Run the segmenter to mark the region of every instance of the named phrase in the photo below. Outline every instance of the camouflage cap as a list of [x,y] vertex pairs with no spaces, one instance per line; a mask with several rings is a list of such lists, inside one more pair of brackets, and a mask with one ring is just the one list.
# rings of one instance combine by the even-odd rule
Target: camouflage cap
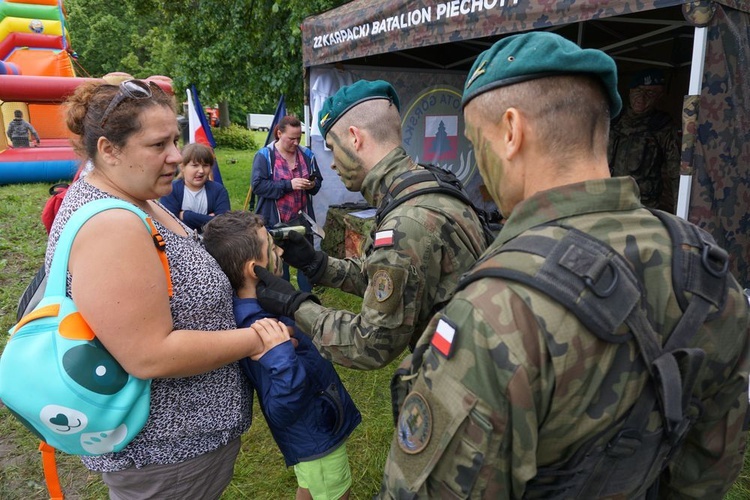
[[646,69],[641,71],[634,76],[630,82],[629,88],[635,88],[639,86],[665,85],[665,79],[663,71],[655,68],[650,69]]
[[544,77],[575,74],[590,74],[600,79],[610,100],[610,116],[614,117],[621,111],[622,101],[617,89],[617,68],[614,60],[602,51],[594,49],[582,49],[572,42],[557,34],[546,32],[530,32],[503,38],[479,56],[470,70],[465,86],[462,102],[463,107],[473,98],[483,93],[497,88]]
[[400,112],[400,105],[398,96],[394,88],[388,82],[381,80],[372,81],[364,80],[359,80],[353,84],[343,87],[325,101],[318,115],[319,119],[319,128],[324,138],[336,122],[348,111],[355,106],[366,101],[376,99],[386,99],[394,103],[396,107]]

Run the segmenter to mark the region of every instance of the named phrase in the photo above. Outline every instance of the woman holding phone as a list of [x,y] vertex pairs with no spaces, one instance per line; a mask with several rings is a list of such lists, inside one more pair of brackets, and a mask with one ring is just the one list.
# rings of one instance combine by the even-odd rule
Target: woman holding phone
[[[253,191],[258,198],[255,211],[264,217],[267,228],[272,228],[279,223],[290,224],[302,217],[301,212],[315,220],[312,198],[320,189],[323,179],[312,151],[308,148],[300,145],[302,129],[300,120],[293,116],[284,116],[274,129],[275,141],[259,150],[254,157],[251,182]],[[297,277],[299,290],[310,292],[312,287],[302,272],[298,272]],[[284,278],[289,280],[289,268],[284,264]]]

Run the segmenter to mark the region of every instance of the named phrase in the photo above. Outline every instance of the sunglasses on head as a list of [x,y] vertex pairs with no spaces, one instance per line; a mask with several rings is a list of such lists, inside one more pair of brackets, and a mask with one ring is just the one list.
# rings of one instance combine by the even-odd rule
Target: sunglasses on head
[[117,107],[125,98],[136,99],[146,99],[152,97],[152,92],[150,83],[140,80],[133,79],[121,82],[118,91],[106,109],[102,117],[100,124],[103,127],[112,111],[114,111]]

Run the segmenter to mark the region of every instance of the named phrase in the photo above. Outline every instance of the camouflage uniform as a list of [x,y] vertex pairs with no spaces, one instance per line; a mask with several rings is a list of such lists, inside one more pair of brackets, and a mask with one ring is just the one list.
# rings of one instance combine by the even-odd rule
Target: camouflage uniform
[[[425,348],[420,371],[405,400],[387,462],[381,498],[519,498],[528,493],[527,486],[541,468],[567,460],[589,437],[618,424],[641,394],[648,375],[632,361],[640,354],[633,341],[620,344],[603,342],[586,330],[571,312],[541,292],[515,282],[484,277],[456,293],[445,308],[432,320],[414,352]],[[661,497],[721,498],[741,470],[747,433],[743,426],[748,407],[748,372],[750,368],[747,301],[737,282],[730,278],[727,304],[721,316],[705,324],[690,343],[706,351],[707,359],[695,386],[704,411],[662,479]],[[566,231],[559,226],[576,228],[606,242],[628,259],[645,287],[650,318],[660,334],[671,331],[681,314],[671,286],[671,240],[661,222],[640,206],[634,181],[621,177],[569,185],[541,192],[518,204],[486,256],[520,234],[541,234],[558,238]],[[527,253],[509,252],[480,260],[472,270],[500,266],[533,272],[541,266],[541,258]],[[441,318],[456,326],[450,359],[439,353],[431,338]],[[652,413],[648,430],[660,426],[661,418]]]
[[[388,214],[379,227],[379,231],[393,230],[393,241],[391,245],[375,246],[370,236],[365,243],[365,257],[345,259],[329,258],[326,270],[317,284],[337,288],[364,298],[360,314],[326,309],[310,301],[303,302],[295,314],[296,325],[310,335],[323,356],[339,364],[354,368],[371,369],[385,366],[402,352],[410,342],[414,343],[435,311],[434,306],[446,300],[460,277],[476,260],[485,248],[481,225],[471,208],[451,196],[442,194],[429,194],[406,201]],[[373,207],[380,204],[394,179],[417,166],[401,147],[397,147],[377,164],[365,177],[361,190],[364,197]],[[403,195],[432,184],[424,183],[405,189]]]
[[670,116],[663,111],[653,110],[639,115],[630,110],[614,120],[611,126],[608,153],[611,176],[633,176],[638,184],[643,205],[653,208],[658,208],[674,214],[679,185],[680,148],[677,137],[676,128]]

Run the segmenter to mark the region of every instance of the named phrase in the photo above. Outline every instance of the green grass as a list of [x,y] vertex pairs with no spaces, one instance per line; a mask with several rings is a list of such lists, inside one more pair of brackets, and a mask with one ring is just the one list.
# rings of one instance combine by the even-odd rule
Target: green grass
[[[0,332],[7,331],[15,322],[15,311],[18,298],[42,261],[46,242],[46,233],[39,219],[41,209],[48,196],[46,184],[0,186]],[[363,372],[339,368],[338,371],[362,414],[363,421],[350,438],[348,448],[353,474],[352,499],[371,498],[378,490],[393,430],[389,394],[390,376],[396,368],[393,364],[379,371]],[[235,467],[234,480],[223,496],[223,500],[293,498],[296,485],[293,469],[287,469],[256,403],[252,428],[243,436],[242,450]],[[4,409],[0,411],[0,499],[11,500],[47,498],[36,440]],[[58,454],[58,466],[62,484],[67,497],[85,500],[107,498],[107,493],[97,474],[89,473],[75,456]],[[218,150],[217,154],[224,182],[229,192],[232,209],[241,209],[248,189],[254,151]],[[358,310],[361,300],[335,290],[316,288],[324,305],[339,309]],[[750,499],[750,464],[747,454],[742,474],[726,498],[732,500]],[[4,347],[7,337],[0,333],[0,350]],[[260,133],[258,143],[266,136]]]

